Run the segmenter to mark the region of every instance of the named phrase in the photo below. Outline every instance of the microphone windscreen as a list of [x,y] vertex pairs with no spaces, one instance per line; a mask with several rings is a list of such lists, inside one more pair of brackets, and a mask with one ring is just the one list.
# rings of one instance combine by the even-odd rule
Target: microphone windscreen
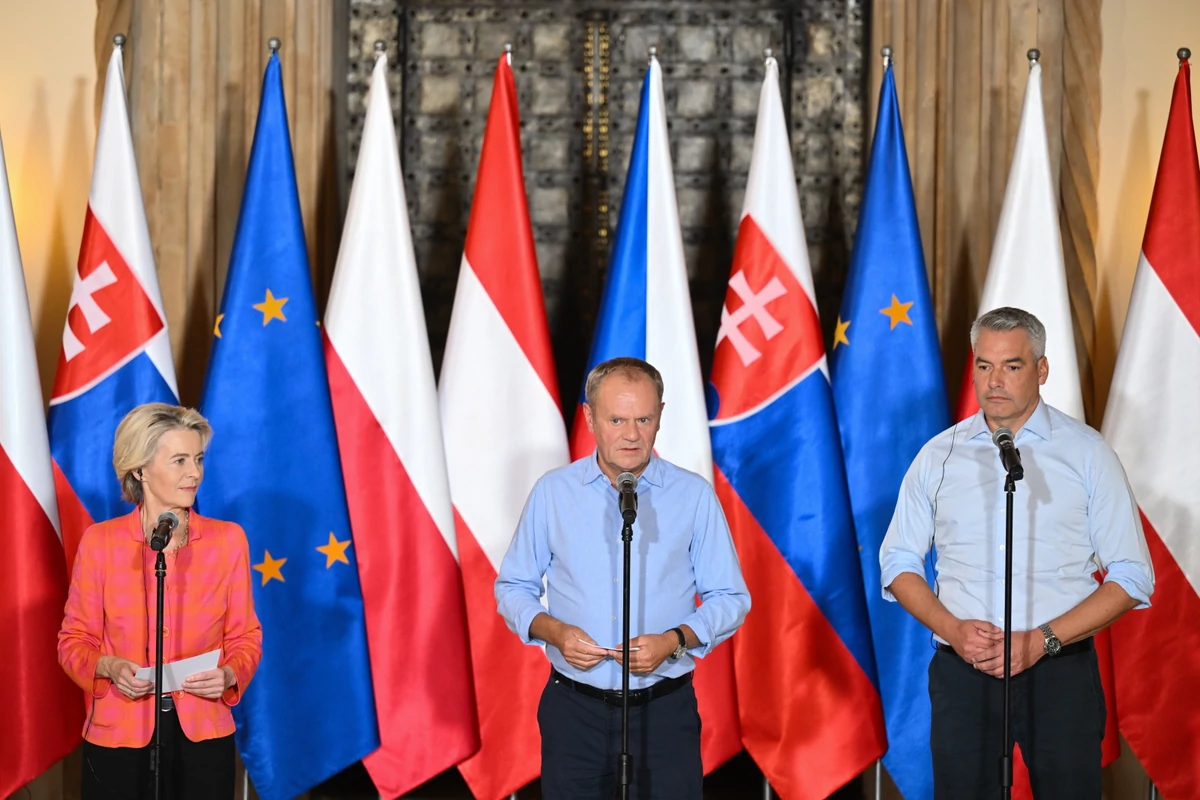
[[1005,443],[1012,444],[1014,440],[1013,432],[1008,427],[999,427],[994,432],[992,436],[993,443],[998,447],[1004,445]]

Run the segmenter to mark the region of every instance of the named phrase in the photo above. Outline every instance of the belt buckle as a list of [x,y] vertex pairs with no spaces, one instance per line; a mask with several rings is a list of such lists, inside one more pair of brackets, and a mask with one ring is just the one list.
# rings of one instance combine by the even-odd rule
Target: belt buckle
[[160,710],[163,712],[170,712],[175,710],[174,698],[168,694],[164,694],[161,698],[161,703]]

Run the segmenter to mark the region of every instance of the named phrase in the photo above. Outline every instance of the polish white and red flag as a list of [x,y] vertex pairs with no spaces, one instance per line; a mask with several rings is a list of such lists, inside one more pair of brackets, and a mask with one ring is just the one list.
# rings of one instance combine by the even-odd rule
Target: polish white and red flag
[[7,530],[5,558],[0,559],[0,642],[4,642],[5,656],[0,661],[0,682],[7,698],[0,712],[0,797],[10,796],[72,750],[80,742],[84,707],[78,690],[57,664],[57,638],[67,594],[66,563],[60,539],[58,514],[31,320],[3,153],[0,141],[0,372],[4,384],[0,394],[0,507]]
[[387,57],[380,55],[374,68],[360,149],[325,320],[325,354],[365,612],[370,662],[381,745],[363,761],[382,797],[398,797],[464,760],[479,748],[461,574],[434,377],[387,81]]
[[496,610],[493,584],[530,490],[543,473],[568,463],[568,448],[523,178],[517,93],[509,55],[498,62],[439,385],[439,399],[465,592],[481,741],[480,752],[458,766],[476,798],[494,800],[511,794],[540,775],[540,740],[535,711],[550,671],[542,651],[522,644],[507,628]]
[[1194,655],[1200,651],[1200,464],[1200,416],[1197,412],[1200,389],[1200,172],[1193,123],[1189,63],[1182,58],[1178,71],[1143,242],[1102,430],[1120,458],[1137,499],[1156,579],[1151,608],[1128,613],[1111,628],[1112,633],[1120,730],[1157,788],[1168,798],[1200,797],[1200,667]]

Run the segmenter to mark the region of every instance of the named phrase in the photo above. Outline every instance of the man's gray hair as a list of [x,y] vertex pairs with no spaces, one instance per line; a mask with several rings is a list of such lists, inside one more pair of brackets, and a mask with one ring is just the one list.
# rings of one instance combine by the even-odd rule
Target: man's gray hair
[[649,379],[655,387],[659,403],[663,402],[664,384],[660,372],[649,363],[641,359],[630,357],[618,357],[598,364],[588,375],[585,386],[585,399],[589,406],[594,405],[595,397],[601,383],[607,377],[614,374],[620,374],[628,380]]
[[1035,362],[1044,357],[1046,349],[1046,331],[1044,326],[1036,316],[1024,310],[1011,307],[1002,307],[987,312],[975,320],[970,329],[970,341],[973,351],[976,347],[982,330],[1001,332],[1022,329],[1027,332]]

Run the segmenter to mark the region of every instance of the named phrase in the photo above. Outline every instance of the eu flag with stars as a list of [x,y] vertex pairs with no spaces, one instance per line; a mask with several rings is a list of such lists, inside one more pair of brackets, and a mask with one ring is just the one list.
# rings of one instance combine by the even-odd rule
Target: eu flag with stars
[[379,745],[362,602],[325,367],[321,334],[307,259],[278,56],[273,54],[267,65],[241,209],[200,408],[215,429],[197,502],[200,513],[241,524],[249,541],[255,604],[263,629],[264,653],[258,670],[234,711],[237,746],[258,794],[265,800],[292,799],[374,751]]
[[927,278],[892,68],[885,70],[859,222],[831,358],[832,384],[868,601],[868,609],[888,739],[884,763],[906,800],[933,798],[932,764],[929,749],[930,710],[926,671],[933,653],[930,632],[896,603],[885,601],[881,593],[879,551],[894,510],[902,479],[923,444],[949,425],[949,412],[932,301]]

